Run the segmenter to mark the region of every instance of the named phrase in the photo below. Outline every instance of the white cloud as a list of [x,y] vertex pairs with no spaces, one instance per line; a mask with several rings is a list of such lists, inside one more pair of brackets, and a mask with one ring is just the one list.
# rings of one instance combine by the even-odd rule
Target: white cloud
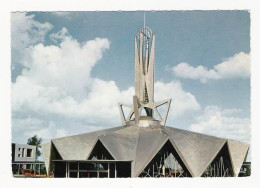
[[173,72],[177,77],[191,79],[195,80],[199,80],[204,83],[208,80],[216,80],[230,78],[236,78],[240,77],[245,78],[250,77],[250,55],[243,52],[238,53],[234,55],[234,56],[227,59],[222,62],[222,63],[215,65],[213,69],[209,69],[206,67],[199,65],[201,66],[194,67],[184,62],[177,65],[171,68]]
[[155,83],[155,102],[158,102],[167,99],[172,98],[170,113],[169,115],[172,117],[178,117],[183,115],[191,111],[195,111],[200,109],[200,106],[195,97],[191,93],[184,91],[180,82],[179,81],[175,81],[167,83],[159,82],[159,81]]
[[239,52],[241,53],[236,54],[232,57],[229,58],[223,62],[214,66],[214,68],[218,73],[221,77],[225,78],[240,77],[250,77],[250,55],[243,52]]
[[25,12],[15,12],[11,14],[11,44],[12,60],[11,71],[12,69],[12,74],[17,74],[17,71],[20,72],[20,68],[18,67],[25,66],[22,60],[24,57],[25,49],[30,46],[37,44],[40,42],[44,42],[46,34],[53,28],[53,25],[47,22],[43,23],[34,20],[35,15],[29,15]]
[[243,141],[248,142],[250,141],[250,119],[248,118],[244,118],[236,117],[236,113],[242,112],[240,110],[236,109],[223,109],[219,107],[215,106],[207,106],[204,110],[203,114],[197,117],[197,123],[195,123],[190,126],[190,130],[193,131],[211,135],[223,138],[225,138]]
[[[109,41],[106,39],[95,38],[97,39],[80,44],[74,39],[65,35],[58,35],[63,39],[59,46],[45,46],[41,44],[29,47],[26,51],[26,56],[24,64],[26,66],[21,75],[17,77],[16,82],[12,84],[12,108],[14,111],[28,109],[35,111],[46,111],[51,113],[55,113],[74,116],[76,114],[81,114],[88,105],[91,108],[95,102],[103,101],[104,106],[110,105],[110,101],[106,102],[102,97],[109,94],[115,90],[118,90],[114,82],[107,82],[91,78],[90,75],[91,70],[96,63],[102,58],[103,51],[109,48]],[[97,111],[101,109],[93,109]]]
[[72,37],[69,33],[67,29],[63,27],[59,32],[50,34],[50,38],[55,42],[59,42],[57,41],[59,40],[63,41],[67,39],[72,39]]
[[[66,28],[62,28],[59,32],[50,35],[51,39],[56,42],[56,45],[45,45],[41,43],[43,41],[45,32],[35,42],[26,44],[20,62],[24,67],[21,73],[12,84],[12,94],[13,136],[17,138],[22,137],[26,139],[36,134],[45,140],[51,138],[91,131],[97,129],[116,126],[120,126],[120,116],[117,104],[120,102],[130,104],[133,102],[134,88],[131,87],[125,90],[120,90],[114,81],[105,81],[91,76],[91,71],[102,57],[104,52],[110,48],[110,43],[108,39],[104,39],[98,38],[80,43],[71,36]],[[170,98],[173,98],[171,116],[178,117],[190,111],[198,110],[200,106],[193,95],[183,90],[180,82],[171,82],[169,83],[155,82],[155,100],[158,101]],[[32,30],[30,26],[24,28],[25,38],[30,37],[28,30]],[[23,13],[22,17],[34,23],[33,16],[27,16]]]
[[37,129],[43,122],[42,120],[32,117],[29,117],[21,119],[19,118],[12,118],[12,129],[16,132],[20,132],[20,131]]
[[[94,40],[80,44],[70,36],[67,30],[64,28],[59,32],[50,36],[61,41],[58,46],[46,46],[40,44],[27,48],[25,62],[23,63],[27,68],[23,70],[22,74],[16,78],[16,82],[12,84],[12,109],[14,112],[19,111],[23,111],[55,114],[72,118],[78,118],[86,120],[88,122],[99,121],[101,116],[105,119],[113,121],[118,114],[117,102],[132,103],[132,97],[134,93],[134,87],[124,91],[120,91],[114,81],[104,81],[90,76],[91,69],[102,57],[102,53],[109,48],[109,40],[97,38]],[[164,83],[162,82],[156,82],[155,87],[156,99],[161,100],[169,98],[173,98],[174,114],[172,115],[177,116],[183,114],[187,111],[199,109],[199,105],[193,95],[184,91],[179,82]]]
[[13,140],[20,142],[20,140],[24,140],[21,142],[25,142],[26,140],[34,135],[36,135],[41,138],[45,141],[54,138],[66,136],[69,134],[67,130],[63,127],[61,128],[57,126],[54,122],[50,121],[46,121],[46,120],[33,117],[29,117],[25,118],[12,118],[12,124]]
[[70,18],[70,15],[74,12],[70,11],[69,12],[67,11],[54,11],[56,12],[51,12],[52,14],[59,17],[64,17],[62,18],[66,17],[64,18]]
[[15,12],[11,14],[11,33],[12,37],[11,38],[12,44],[12,48],[17,49],[21,49],[37,43],[39,42],[43,42],[46,34],[49,30],[51,30],[53,26],[49,23],[48,22],[42,23],[38,22],[34,20],[34,15],[27,15],[26,12]]
[[69,132],[62,128],[57,128],[57,126],[52,122],[50,122],[47,128],[45,125],[45,127],[32,130],[27,130],[24,132],[24,136],[28,138],[33,137],[31,136],[36,135],[38,136],[44,140],[47,140],[55,138],[67,136]]

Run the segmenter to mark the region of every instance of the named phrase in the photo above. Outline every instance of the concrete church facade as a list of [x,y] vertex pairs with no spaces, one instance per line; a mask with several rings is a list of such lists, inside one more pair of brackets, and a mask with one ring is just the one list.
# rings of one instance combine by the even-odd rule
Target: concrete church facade
[[[110,178],[123,177],[231,177],[238,176],[241,167],[246,158],[249,148],[249,144],[227,139],[218,138],[216,137],[166,126],[166,122],[171,102],[171,98],[158,102],[154,102],[154,74],[155,36],[148,27],[143,27],[138,33],[135,38],[135,94],[133,97],[133,105],[119,104],[120,111],[122,122],[122,126],[109,129],[54,139],[43,145],[43,151],[47,173],[53,173],[55,177],[64,177],[68,178],[73,177],[83,178],[94,177],[106,177]],[[166,108],[163,114],[157,109],[165,104]],[[130,114],[125,114],[124,108],[130,108]]]

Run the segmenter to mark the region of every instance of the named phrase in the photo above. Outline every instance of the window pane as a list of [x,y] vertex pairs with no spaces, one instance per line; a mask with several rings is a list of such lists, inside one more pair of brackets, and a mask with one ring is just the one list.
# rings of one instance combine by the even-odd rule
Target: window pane
[[70,170],[77,170],[78,168],[78,163],[72,162],[74,163],[69,163],[70,166],[69,167]]

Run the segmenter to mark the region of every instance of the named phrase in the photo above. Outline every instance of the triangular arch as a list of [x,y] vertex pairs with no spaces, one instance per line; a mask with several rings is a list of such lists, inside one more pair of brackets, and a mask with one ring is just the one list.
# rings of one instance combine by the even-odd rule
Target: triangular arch
[[114,157],[112,155],[103,144],[99,139],[98,139],[89,156],[88,155],[88,160],[114,160]]
[[249,149],[249,144],[239,142],[231,140],[228,140],[228,147],[232,164],[233,166],[234,176],[237,177],[239,175],[240,169],[243,163],[246,159],[247,154]]
[[51,141],[50,146],[50,161],[47,171],[48,169],[48,174],[53,172],[55,168],[55,162],[54,164],[53,160],[61,160],[63,159],[59,152],[58,151],[54,143]]
[[51,156],[52,160],[62,160],[63,159],[59,152],[58,151],[54,143],[52,141],[51,144]]
[[219,152],[223,146],[226,142],[226,140],[215,137],[202,134],[183,130],[169,127],[163,127],[165,131],[169,136],[173,144],[178,151],[186,165],[189,169],[193,176],[194,177],[200,177],[204,171]]
[[185,165],[178,153],[169,139],[168,139],[158,152],[157,152],[153,158],[143,170],[139,175],[139,177],[190,177],[192,176],[188,169]]
[[233,177],[234,175],[233,167],[227,142],[226,142],[216,156],[211,162],[207,168],[204,171],[201,176],[202,177]]

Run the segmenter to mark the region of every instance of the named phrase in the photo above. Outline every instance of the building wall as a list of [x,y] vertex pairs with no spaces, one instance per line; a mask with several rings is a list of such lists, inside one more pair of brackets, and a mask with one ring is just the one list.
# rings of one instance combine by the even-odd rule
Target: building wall
[[27,162],[36,161],[36,146],[29,145],[23,144],[12,144],[12,161],[25,161]]

